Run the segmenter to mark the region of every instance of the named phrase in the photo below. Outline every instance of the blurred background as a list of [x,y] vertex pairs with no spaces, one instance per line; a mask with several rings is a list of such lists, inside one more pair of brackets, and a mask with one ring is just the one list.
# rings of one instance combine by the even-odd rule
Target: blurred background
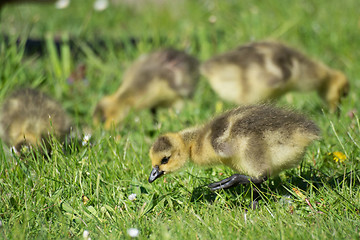
[[[331,67],[345,72],[350,80],[352,90],[358,89],[357,63],[360,59],[358,44],[360,37],[360,19],[355,10],[357,5],[356,0],[349,0],[342,2],[333,0],[305,1],[294,1],[278,0],[274,2],[261,1],[179,0],[168,1],[162,0],[78,0],[74,1],[66,0],[2,0],[0,38],[0,102],[10,90],[23,86],[38,88],[49,93],[62,102],[67,110],[72,113],[79,123],[90,124],[92,111],[96,103],[103,95],[113,93],[120,85],[123,72],[139,55],[163,47],[171,46],[179,49],[183,49],[202,60],[251,41],[267,39],[280,40],[323,62]],[[320,111],[321,103],[317,97],[307,94],[305,97],[296,93],[292,93],[283,98],[285,102],[303,110]],[[217,96],[210,90],[208,84],[202,80],[195,97],[201,112],[204,107],[215,111],[213,100],[218,100]],[[356,91],[351,91],[347,101],[348,109],[353,109],[358,95]],[[314,101],[307,101],[309,97]]]

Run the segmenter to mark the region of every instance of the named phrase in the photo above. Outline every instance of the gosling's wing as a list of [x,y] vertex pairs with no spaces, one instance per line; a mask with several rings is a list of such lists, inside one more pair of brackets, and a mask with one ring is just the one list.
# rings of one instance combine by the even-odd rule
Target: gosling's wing
[[174,49],[165,49],[160,52],[162,56],[162,61],[159,62],[159,67],[165,72],[169,71],[173,74],[164,74],[170,76],[166,79],[169,83],[170,87],[182,96],[187,97],[192,96],[199,77],[199,64],[198,60],[194,57],[188,54],[183,51],[179,51]]
[[[281,85],[289,78],[290,74],[291,60],[286,52],[279,50],[279,48],[270,44],[258,43],[244,45],[232,51],[216,56],[202,64],[201,69],[202,74],[209,78],[216,78],[224,82],[232,79],[236,79],[236,81],[241,83],[241,88],[248,88],[253,87],[255,92],[258,87],[266,86],[269,88],[276,88]],[[228,68],[233,69],[233,74],[229,75]]]
[[191,96],[194,91],[198,78],[198,60],[189,55],[180,51],[165,49],[149,55],[147,59],[145,60],[135,68],[136,72],[132,75],[132,87],[138,88],[139,90],[148,88],[149,84],[152,84],[157,81],[162,81],[167,82],[170,89],[171,89],[181,96],[186,97]]
[[260,134],[266,131],[280,131],[286,133],[290,133],[298,129],[300,129],[307,133],[316,135],[320,134],[319,128],[317,127],[315,123],[308,119],[306,117],[291,110],[287,110],[279,108],[276,108],[266,104],[261,105],[244,107],[240,107],[234,110],[234,114],[238,117],[234,119],[232,128],[232,132],[237,135],[242,134],[251,134],[256,133]]
[[146,54],[142,55],[137,59],[128,67],[124,73],[122,82],[121,86],[118,91],[120,91],[123,89],[125,90],[129,88],[134,85],[134,79],[135,81],[138,77],[137,76],[144,66],[147,66],[149,62],[150,57],[149,54]]
[[233,110],[225,113],[217,117],[210,122],[205,128],[207,128],[209,132],[208,138],[210,143],[216,154],[223,158],[231,157],[235,154],[236,146],[234,146],[234,139],[231,132],[232,128],[232,120],[234,112]]
[[13,101],[17,101],[17,107],[13,107],[12,110],[13,113],[12,118],[23,121],[28,126],[32,126],[38,130],[40,134],[46,133],[53,129],[55,135],[62,135],[67,133],[70,131],[71,123],[70,117],[67,114],[61,105],[61,104],[56,101],[47,95],[39,91],[32,89],[26,89],[24,90],[20,90],[19,93],[11,98]]
[[220,154],[224,153],[224,155],[229,156],[237,151],[239,141],[252,139],[260,139],[257,141],[261,141],[265,133],[279,134],[283,136],[290,135],[299,130],[303,133],[302,134],[311,140],[318,139],[320,135],[320,131],[316,124],[302,115],[296,113],[289,110],[285,110],[277,108],[265,104],[263,105],[243,106],[227,112],[224,114],[216,118],[209,124],[210,134],[210,141],[214,150]]

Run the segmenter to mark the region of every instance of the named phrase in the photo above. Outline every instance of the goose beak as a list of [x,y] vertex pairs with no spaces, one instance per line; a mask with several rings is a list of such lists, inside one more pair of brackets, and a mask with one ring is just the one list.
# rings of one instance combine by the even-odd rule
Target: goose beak
[[150,174],[149,179],[148,178],[149,183],[151,183],[164,174],[164,171],[160,171],[158,166],[157,166],[153,168]]

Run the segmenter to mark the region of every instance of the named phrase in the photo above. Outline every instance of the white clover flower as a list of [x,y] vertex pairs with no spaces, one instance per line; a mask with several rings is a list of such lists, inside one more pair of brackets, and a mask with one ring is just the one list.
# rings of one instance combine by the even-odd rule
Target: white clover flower
[[1,219],[0,221],[0,229],[3,225]]
[[130,201],[134,201],[135,200],[137,195],[134,193],[132,195],[131,193],[128,197],[128,198]]
[[70,0],[59,0],[55,3],[55,7],[58,9],[63,9],[68,7],[70,3]]
[[84,230],[83,235],[84,240],[85,239],[89,239],[89,235],[90,233],[88,230]]
[[108,9],[108,0],[96,0],[94,3],[93,8],[97,11],[102,11],[106,9],[107,7]]
[[217,17],[213,15],[211,15],[208,20],[209,22],[213,24],[217,21]]
[[15,147],[16,146],[12,146],[10,149],[11,152],[15,154],[18,154],[18,152]]
[[140,232],[138,229],[134,228],[129,228],[127,231],[128,235],[133,238],[138,237],[138,236]]
[[85,134],[82,140],[82,146],[84,146],[88,144],[91,137],[91,134]]

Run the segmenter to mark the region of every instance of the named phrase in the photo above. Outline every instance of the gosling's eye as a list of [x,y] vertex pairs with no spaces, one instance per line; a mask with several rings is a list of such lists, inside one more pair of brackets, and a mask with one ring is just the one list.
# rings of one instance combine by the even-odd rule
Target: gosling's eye
[[168,163],[168,162],[170,158],[170,156],[168,157],[163,157],[161,161],[161,164],[165,164]]

